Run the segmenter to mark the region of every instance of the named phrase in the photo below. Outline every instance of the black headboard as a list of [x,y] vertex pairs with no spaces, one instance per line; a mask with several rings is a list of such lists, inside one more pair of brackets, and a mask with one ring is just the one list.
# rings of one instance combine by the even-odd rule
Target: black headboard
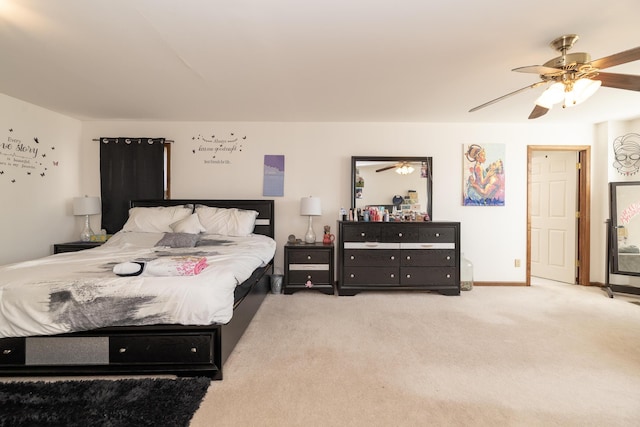
[[207,206],[223,208],[235,208],[249,210],[254,210],[258,212],[254,233],[265,235],[274,238],[275,236],[274,200],[225,200],[197,199],[172,199],[170,200],[132,200],[129,207],[146,207],[169,206],[192,204],[194,207],[199,204]]

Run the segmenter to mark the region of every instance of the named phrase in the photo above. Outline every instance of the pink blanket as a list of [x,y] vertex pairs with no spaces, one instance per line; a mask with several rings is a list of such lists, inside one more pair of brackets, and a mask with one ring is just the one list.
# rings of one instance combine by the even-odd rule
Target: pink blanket
[[197,275],[208,266],[206,257],[182,256],[177,256],[175,257],[163,257],[147,262],[144,268],[142,275],[147,276],[186,276]]

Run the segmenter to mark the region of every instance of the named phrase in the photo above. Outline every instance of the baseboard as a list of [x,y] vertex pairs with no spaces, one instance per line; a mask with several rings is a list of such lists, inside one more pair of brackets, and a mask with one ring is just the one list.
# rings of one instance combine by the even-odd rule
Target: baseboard
[[478,282],[474,281],[473,284],[475,286],[527,286],[526,282]]

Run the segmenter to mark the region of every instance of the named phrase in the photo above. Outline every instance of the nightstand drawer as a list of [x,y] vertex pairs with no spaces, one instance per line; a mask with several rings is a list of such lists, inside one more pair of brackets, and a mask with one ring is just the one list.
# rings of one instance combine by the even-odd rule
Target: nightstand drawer
[[315,284],[332,284],[329,275],[329,269],[323,271],[313,270],[290,270],[288,274],[289,276],[288,284],[303,284],[309,281]]
[[301,250],[291,251],[289,254],[289,264],[329,264],[330,260],[330,252],[322,250],[306,250]]

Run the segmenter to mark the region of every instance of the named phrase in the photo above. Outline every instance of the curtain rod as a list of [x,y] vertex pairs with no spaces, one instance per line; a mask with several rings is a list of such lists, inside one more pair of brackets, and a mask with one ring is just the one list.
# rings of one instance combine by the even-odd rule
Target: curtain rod
[[[175,142],[173,140],[165,139],[165,143],[171,143]],[[91,140],[94,141],[99,142],[100,140],[99,138],[95,138]]]

